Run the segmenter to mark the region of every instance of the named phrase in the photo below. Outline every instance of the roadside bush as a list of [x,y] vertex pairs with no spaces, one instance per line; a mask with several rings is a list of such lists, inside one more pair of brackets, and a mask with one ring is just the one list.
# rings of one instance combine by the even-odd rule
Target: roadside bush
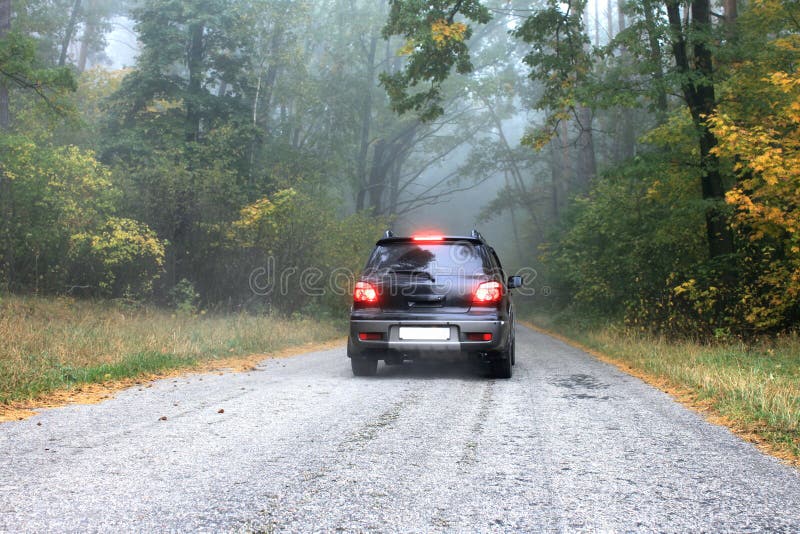
[[[552,242],[545,247],[544,260],[567,298],[563,304],[573,313],[591,317],[619,318],[638,330],[650,330],[701,338],[738,336],[745,337],[789,328],[800,319],[797,258],[793,243],[792,219],[765,220],[769,208],[742,210],[740,189],[732,189],[727,210],[734,224],[736,253],[716,258],[708,257],[704,216],[709,203],[699,199],[700,178],[696,168],[688,164],[694,156],[688,117],[678,116],[649,134],[647,139],[659,150],[642,155],[598,181],[587,197],[575,199],[569,216]],[[772,204],[786,201],[778,193],[778,183]]]
[[[304,309],[328,309],[342,314],[350,295],[352,276],[361,269],[368,253],[385,225],[385,220],[362,214],[341,217],[326,199],[287,187],[246,206],[241,210],[239,219],[232,223],[228,236],[228,244],[232,252],[241,258],[235,262],[241,270],[237,275],[240,280],[249,280],[250,306],[257,305],[291,314]],[[331,287],[332,276],[338,287]]]
[[170,302],[173,308],[178,312],[190,315],[197,313],[200,296],[195,289],[194,284],[190,281],[184,278],[175,285],[169,292]]
[[146,296],[163,266],[164,245],[146,225],[133,220],[114,217],[119,194],[111,180],[111,172],[96,160],[93,153],[73,146],[55,148],[37,143],[23,136],[0,136],[0,151],[7,180],[3,202],[9,216],[2,221],[0,234],[7,263],[1,266],[0,276],[10,289],[27,289],[43,293],[73,292],[80,288],[80,293],[109,296]]
[[163,266],[165,252],[163,243],[149,227],[142,223],[128,219],[111,218],[98,229],[72,235],[69,257],[71,262],[71,283],[77,286],[89,286],[98,295],[119,297],[124,295],[139,298],[148,296],[152,290],[154,280],[158,278]]

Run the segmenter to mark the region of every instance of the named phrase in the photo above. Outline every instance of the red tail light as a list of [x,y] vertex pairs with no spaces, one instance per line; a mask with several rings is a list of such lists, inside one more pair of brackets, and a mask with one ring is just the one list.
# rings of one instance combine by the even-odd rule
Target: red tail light
[[473,298],[473,303],[478,304],[493,304],[498,302],[502,299],[503,293],[503,286],[498,282],[496,281],[482,282],[475,291]]
[[438,235],[423,235],[419,236],[414,236],[413,239],[415,241],[442,241],[443,237],[444,236]]
[[492,333],[467,333],[467,341],[492,341]]
[[353,298],[354,302],[360,304],[376,304],[378,301],[378,297],[377,292],[371,283],[359,281],[355,285]]
[[359,332],[358,336],[360,340],[364,341],[369,340],[382,340],[384,335],[380,332]]

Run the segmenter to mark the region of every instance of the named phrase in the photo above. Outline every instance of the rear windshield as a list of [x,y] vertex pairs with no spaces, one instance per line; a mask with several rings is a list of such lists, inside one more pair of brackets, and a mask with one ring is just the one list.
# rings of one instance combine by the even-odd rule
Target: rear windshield
[[380,245],[376,248],[367,265],[366,271],[378,274],[392,272],[411,273],[423,271],[433,275],[479,275],[488,274],[491,268],[480,246],[468,242],[442,243],[423,243],[410,242]]

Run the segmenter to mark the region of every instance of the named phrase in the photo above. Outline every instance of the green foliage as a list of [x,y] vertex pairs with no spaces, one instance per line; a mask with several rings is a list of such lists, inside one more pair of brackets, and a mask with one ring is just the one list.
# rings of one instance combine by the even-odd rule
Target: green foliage
[[562,229],[545,251],[545,259],[561,290],[567,295],[570,309],[585,315],[608,317],[610,312],[638,330],[655,330],[671,334],[705,337],[749,336],[788,328],[797,321],[800,301],[793,287],[795,269],[786,243],[766,235],[753,240],[753,225],[740,226],[736,233],[737,251],[731,255],[710,259],[705,248],[704,218],[707,202],[697,200],[698,170],[688,164],[695,156],[694,130],[687,112],[673,117],[646,137],[652,149],[602,178],[587,197],[576,199]]
[[119,193],[112,183],[109,170],[97,161],[92,153],[73,146],[58,147],[40,146],[22,136],[0,136],[9,204],[13,215],[5,220],[13,263],[5,267],[4,278],[15,287],[27,287],[46,292],[62,292],[78,286],[99,294],[120,295],[127,288],[138,294],[146,294],[163,261],[163,245],[149,229],[139,223],[114,216]]
[[200,296],[195,289],[194,284],[190,281],[184,278],[179,282],[169,291],[169,295],[172,307],[177,311],[184,314],[193,315],[197,313]]
[[589,50],[589,39],[584,30],[583,17],[586,2],[581,0],[564,3],[558,0],[549,0],[546,6],[525,19],[513,34],[525,42],[533,45],[523,61],[530,69],[530,77],[543,85],[543,91],[535,107],[550,111],[543,131],[524,141],[539,148],[552,137],[558,122],[569,117],[565,113],[581,105],[589,106],[597,86],[589,84],[593,66],[593,58]]
[[94,231],[76,234],[71,237],[71,247],[68,255],[72,264],[72,278],[76,283],[97,287],[96,293],[107,296],[130,296],[136,298],[146,297],[151,293],[153,281],[159,276],[164,260],[164,244],[149,227],[136,221],[112,217]]
[[627,316],[632,323],[640,324],[637,318],[651,308],[660,309],[670,290],[668,280],[673,272],[704,259],[703,238],[704,204],[696,200],[698,187],[696,170],[674,162],[690,156],[690,145],[676,145],[673,154],[667,155],[655,150],[641,155],[631,162],[604,176],[587,197],[576,199],[560,233],[545,250],[545,258],[561,290],[570,296],[569,304],[577,311],[591,315],[607,315]]
[[32,89],[42,95],[48,90],[76,90],[75,78],[69,68],[54,68],[41,64],[36,55],[36,47],[37,41],[33,38],[13,31],[0,40],[0,71],[7,80],[24,88]]
[[[392,74],[383,73],[380,78],[389,96],[394,110],[401,113],[413,110],[419,113],[421,120],[431,120],[443,114],[441,85],[454,69],[457,74],[468,74],[473,68],[466,42],[472,35],[472,28],[463,22],[453,21],[458,13],[467,20],[485,25],[491,18],[489,10],[478,0],[457,1],[441,0],[426,2],[415,0],[392,0],[390,14],[383,32],[384,36],[401,35],[406,39],[406,44],[399,53],[411,55],[403,70]],[[421,84],[427,84],[427,88],[414,91]]]
[[[385,228],[385,221],[362,214],[357,214],[346,217],[339,216],[326,199],[315,198],[294,189],[284,189],[244,207],[241,211],[239,219],[233,222],[229,238],[231,249],[251,258],[243,263],[249,276],[241,276],[263,292],[264,302],[290,314],[315,303],[324,307],[344,310],[350,295],[350,282],[363,266],[363,262],[381,228]],[[331,280],[339,287],[332,290]]]

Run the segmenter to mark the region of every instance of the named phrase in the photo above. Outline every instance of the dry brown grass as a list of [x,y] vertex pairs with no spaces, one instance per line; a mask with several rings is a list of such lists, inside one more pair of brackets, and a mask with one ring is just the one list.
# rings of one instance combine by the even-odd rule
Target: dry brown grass
[[255,353],[265,354],[287,347],[333,339],[341,335],[341,328],[332,322],[307,319],[287,319],[274,316],[256,316],[243,314],[214,316],[187,316],[152,308],[130,309],[113,303],[81,301],[63,298],[39,298],[4,296],[0,303],[0,404],[33,398],[55,390],[71,388],[77,384],[106,382],[162,373],[169,370],[196,366],[205,361]]

